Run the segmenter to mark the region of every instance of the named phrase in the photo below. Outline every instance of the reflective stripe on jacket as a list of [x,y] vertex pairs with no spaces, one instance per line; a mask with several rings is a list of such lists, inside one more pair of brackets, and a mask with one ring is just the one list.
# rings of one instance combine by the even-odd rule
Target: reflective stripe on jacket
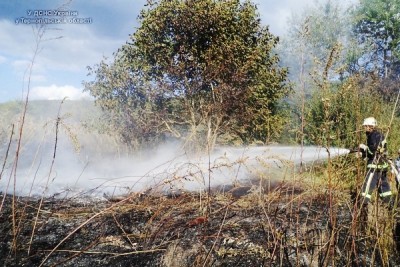
[[387,169],[389,166],[389,164],[385,162],[382,164],[369,164],[368,163],[367,168],[374,169],[379,169],[379,170],[383,169]]

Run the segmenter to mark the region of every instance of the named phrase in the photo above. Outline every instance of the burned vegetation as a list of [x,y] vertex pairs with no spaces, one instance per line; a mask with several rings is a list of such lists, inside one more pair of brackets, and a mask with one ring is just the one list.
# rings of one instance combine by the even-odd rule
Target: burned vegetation
[[155,196],[143,194],[135,194],[120,198],[88,203],[50,199],[43,200],[41,211],[37,210],[40,200],[3,196],[2,211],[0,215],[0,266],[334,266],[394,266],[400,263],[397,253],[397,227],[392,215],[379,206],[371,207],[369,217],[364,222],[357,216],[358,210],[349,196],[342,192],[332,192],[341,199],[331,198],[324,189],[281,182],[252,188],[248,190],[232,189],[226,192],[214,192],[210,194],[184,193],[168,196]]

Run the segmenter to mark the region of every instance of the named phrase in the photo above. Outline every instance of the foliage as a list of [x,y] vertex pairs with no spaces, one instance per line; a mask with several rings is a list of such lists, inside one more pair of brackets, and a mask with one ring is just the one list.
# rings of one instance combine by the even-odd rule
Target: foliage
[[[334,47],[340,45],[341,47],[341,53],[340,58],[334,63],[334,69],[340,69],[346,61],[346,58],[350,50],[353,49],[350,22],[350,13],[337,2],[333,1],[326,1],[322,3],[317,3],[313,6],[307,8],[300,14],[293,14],[290,19],[288,33],[283,39],[279,47],[279,52],[282,58],[282,63],[289,67],[289,77],[291,81],[296,82],[299,88],[301,85],[301,76],[319,70],[321,74],[323,69],[319,67],[320,63],[330,56],[329,55]],[[342,69],[341,71],[330,73],[331,78],[339,74],[344,75]],[[305,83],[310,84],[310,79]]]
[[158,137],[157,132],[163,130],[162,120],[157,121],[157,117],[152,115],[157,108],[157,104],[154,97],[150,96],[151,92],[145,90],[148,88],[144,82],[140,80],[138,76],[132,73],[127,64],[123,61],[117,58],[114,63],[108,64],[104,60],[96,66],[96,69],[89,68],[90,74],[95,75],[96,81],[85,83],[86,90],[90,90],[90,92],[95,98],[95,103],[105,111],[103,118],[104,122],[101,127],[107,132],[113,132],[120,136],[121,141],[133,147],[138,147],[140,143],[150,143],[156,141]]
[[359,5],[354,14],[356,23],[355,26],[355,32],[358,36],[360,44],[364,45],[365,52],[362,58],[358,58],[359,67],[360,71],[371,72],[377,72],[382,77],[388,77],[391,73],[396,75],[400,74],[399,63],[400,49],[399,45],[400,39],[400,0],[361,0]]
[[357,106],[360,107],[359,102],[361,98],[359,91],[354,89],[355,83],[350,81],[342,85],[331,86],[328,90],[324,91],[316,90],[312,97],[312,98],[306,112],[307,124],[305,131],[306,139],[306,143],[310,143],[325,146],[329,145],[350,147],[355,145],[351,143],[354,137],[353,134],[357,129],[357,121],[360,122],[360,111],[353,107]]
[[392,123],[393,127],[388,133],[388,128],[390,124],[391,116],[394,106],[394,102],[386,102],[375,90],[377,82],[373,80],[366,80],[359,76],[354,76],[344,83],[329,87],[326,91],[319,90],[314,93],[306,114],[307,118],[306,137],[308,143],[316,144],[324,146],[337,146],[341,147],[354,148],[361,142],[365,142],[365,136],[361,125],[364,118],[372,116],[376,117],[380,128],[385,134],[389,133],[388,138],[389,151],[393,152],[399,144],[397,136],[399,132],[396,126],[397,118]]
[[141,26],[131,36],[131,40],[119,50],[113,63],[107,65],[104,61],[91,73],[96,76],[94,81],[86,84],[86,89],[96,98],[96,102],[105,110],[109,111],[116,130],[121,134],[126,142],[135,142],[139,145],[144,143],[157,142],[165,136],[172,136],[183,139],[188,143],[199,142],[205,146],[213,146],[219,136],[223,134],[237,137],[243,142],[251,142],[257,139],[266,142],[276,138],[286,121],[279,111],[279,101],[290,93],[290,88],[285,84],[286,70],[278,67],[279,58],[272,51],[278,41],[261,23],[256,6],[249,1],[230,0],[172,1],[149,1],[148,8],[142,11],[140,16]]
[[[334,86],[328,83],[336,84],[339,80],[343,81],[348,77],[347,68],[347,56],[350,51],[356,53],[358,50],[354,48],[351,34],[350,19],[350,12],[337,2],[333,1],[324,1],[307,8],[300,14],[293,14],[290,21],[290,27],[287,35],[282,41],[279,47],[279,51],[282,58],[282,63],[289,67],[289,78],[294,83],[295,94],[290,98],[292,114],[292,132],[291,138],[302,145],[306,144],[310,144],[310,140],[304,136],[305,125],[308,123],[306,119],[314,119],[305,117],[305,107],[313,95],[315,90],[324,90],[325,87]],[[321,80],[316,83],[316,77]]]

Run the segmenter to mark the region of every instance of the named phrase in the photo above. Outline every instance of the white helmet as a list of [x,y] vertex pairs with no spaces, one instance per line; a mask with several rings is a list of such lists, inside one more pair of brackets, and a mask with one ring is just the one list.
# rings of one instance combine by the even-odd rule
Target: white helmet
[[365,119],[363,123],[363,126],[372,126],[376,127],[377,126],[377,122],[375,118],[373,117],[369,117]]

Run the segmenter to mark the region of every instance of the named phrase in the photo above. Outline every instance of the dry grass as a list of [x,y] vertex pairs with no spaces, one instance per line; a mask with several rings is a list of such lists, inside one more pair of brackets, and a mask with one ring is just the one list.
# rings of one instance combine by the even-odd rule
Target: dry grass
[[[94,202],[89,205],[76,203],[45,200],[39,213],[36,201],[19,199],[15,214],[25,207],[24,222],[21,221],[17,248],[14,255],[7,252],[7,237],[11,235],[12,229],[5,227],[11,212],[9,198],[1,216],[2,226],[2,264],[9,264],[13,262],[37,266],[71,266],[96,262],[101,262],[105,265],[118,262],[134,264],[154,264],[158,266],[198,266],[220,266],[230,264],[237,266],[245,266],[249,263],[273,266],[317,266],[332,265],[341,266],[345,263],[365,261],[384,264],[389,262],[395,244],[391,232],[394,226],[389,224],[384,210],[378,208],[380,215],[371,212],[366,233],[352,231],[353,223],[360,224],[352,216],[352,207],[342,200],[346,198],[344,192],[336,192],[341,201],[334,204],[335,215],[337,219],[336,225],[331,225],[331,205],[325,193],[327,188],[311,186],[307,183],[280,182],[282,183],[268,183],[268,187],[253,188],[249,193],[239,196],[229,192],[224,193],[204,194],[186,193],[173,197],[136,194],[111,202]],[[32,252],[27,256],[28,237],[31,233],[32,227],[31,222],[38,212],[37,229],[31,244]],[[351,249],[353,244],[357,244],[356,248]],[[333,243],[333,249],[328,245]]]

